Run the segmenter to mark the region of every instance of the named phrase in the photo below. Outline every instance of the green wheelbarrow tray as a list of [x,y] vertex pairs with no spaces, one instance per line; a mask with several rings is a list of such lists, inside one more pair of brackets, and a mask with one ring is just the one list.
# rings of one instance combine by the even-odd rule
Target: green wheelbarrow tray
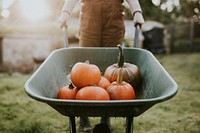
[[98,116],[129,117],[134,117],[138,116],[157,103],[165,101],[173,97],[177,92],[177,84],[149,51],[143,49],[135,48],[124,48],[125,62],[136,64],[140,68],[142,77],[141,87],[136,91],[137,99],[133,100],[115,100],[107,101],[73,100],[64,100],[56,99],[57,92],[59,88],[69,83],[69,75],[72,67],[75,63],[80,62],[84,62],[88,59],[92,64],[96,64],[100,69],[103,74],[107,66],[117,62],[118,52],[118,48],[63,48],[53,51],[40,67],[35,72],[27,81],[25,84],[25,90],[28,95],[34,99],[42,102],[46,103],[62,114],[66,116]]

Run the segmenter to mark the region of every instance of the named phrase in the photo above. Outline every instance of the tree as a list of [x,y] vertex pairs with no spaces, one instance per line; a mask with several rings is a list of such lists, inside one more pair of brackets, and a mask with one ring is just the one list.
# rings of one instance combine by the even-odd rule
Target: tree
[[143,13],[146,19],[149,19],[159,21],[164,23],[168,23],[173,22],[177,20],[177,17],[189,20],[193,18],[196,21],[200,22],[200,4],[199,0],[181,0],[177,1],[171,0],[160,0],[160,2],[158,5],[154,5],[152,1],[150,0],[140,0],[141,5],[142,7]]
[[165,1],[166,3],[166,0],[161,2],[160,4],[156,6],[156,4],[155,6],[151,0],[140,0],[140,2],[144,16],[146,20],[153,20],[158,21],[165,24],[168,23],[172,22],[174,20],[171,18],[171,14],[165,10],[163,10],[162,11],[161,6]]
[[199,0],[183,0],[181,1],[180,2],[180,6],[181,4],[180,8],[176,8],[176,13],[175,11],[177,17],[181,16],[185,16],[184,17],[190,20],[192,18],[196,16],[199,20],[197,20],[200,22],[200,19],[199,19],[200,15],[200,4]]

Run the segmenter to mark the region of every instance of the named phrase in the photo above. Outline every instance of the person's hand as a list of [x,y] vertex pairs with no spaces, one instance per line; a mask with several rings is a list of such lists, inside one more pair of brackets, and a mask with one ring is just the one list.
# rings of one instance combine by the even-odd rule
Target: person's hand
[[144,22],[145,22],[143,16],[141,12],[135,12],[134,16],[133,17],[133,21],[134,25],[135,25],[139,24],[141,27]]
[[58,19],[58,21],[60,28],[64,28],[62,27],[67,26],[67,23],[70,17],[70,14],[67,12],[62,12]]

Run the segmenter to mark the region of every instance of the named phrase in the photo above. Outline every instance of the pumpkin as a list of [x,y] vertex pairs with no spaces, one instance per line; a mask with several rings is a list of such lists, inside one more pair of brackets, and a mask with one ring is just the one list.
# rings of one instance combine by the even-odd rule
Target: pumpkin
[[124,69],[120,68],[121,69],[118,69],[119,74],[118,75],[117,81],[112,82],[110,86],[107,89],[107,91],[109,95],[111,100],[129,100],[134,99],[136,98],[134,88],[128,83],[124,81],[123,80],[123,74],[122,76]]
[[106,90],[100,87],[96,86],[87,86],[82,88],[77,92],[76,97],[75,99],[78,100],[110,100],[109,94],[108,94]]
[[110,81],[106,78],[102,76],[101,77],[100,81],[97,85],[97,86],[102,88],[107,89],[110,85]]
[[57,98],[60,99],[75,99],[76,94],[78,91],[77,87],[74,87],[71,82],[68,86],[65,86],[58,89]]
[[121,46],[122,45],[118,45],[119,50],[118,63],[116,63],[107,67],[104,73],[104,77],[108,79],[111,83],[117,80],[118,73],[118,69],[122,68],[123,70],[122,74],[123,80],[129,83],[135,88],[139,85],[141,77],[141,73],[139,68],[134,64],[129,63],[125,62],[124,61],[124,57],[123,50]]
[[77,88],[80,88],[91,85],[95,85],[98,84],[101,78],[101,74],[100,70],[97,65],[91,64],[87,61],[85,62],[79,62],[75,64],[72,68],[70,75],[71,81]]

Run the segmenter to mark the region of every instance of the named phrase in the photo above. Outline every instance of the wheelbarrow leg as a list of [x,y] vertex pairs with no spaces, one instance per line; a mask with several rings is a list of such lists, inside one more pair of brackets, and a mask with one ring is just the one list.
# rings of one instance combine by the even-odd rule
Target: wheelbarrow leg
[[132,117],[127,117],[126,120],[126,133],[133,133],[133,124],[134,118]]
[[76,133],[76,128],[75,117],[69,117],[70,127],[70,133]]

